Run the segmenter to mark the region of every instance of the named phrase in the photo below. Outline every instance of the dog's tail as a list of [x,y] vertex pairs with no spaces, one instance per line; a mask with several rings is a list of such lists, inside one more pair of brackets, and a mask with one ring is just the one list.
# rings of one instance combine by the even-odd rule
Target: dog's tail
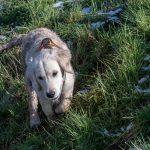
[[11,41],[6,44],[2,45],[0,45],[0,53],[1,53],[5,50],[11,49],[12,48],[16,46],[21,46],[23,40],[26,35],[27,34],[20,34],[22,35],[18,35],[18,36],[13,38]]

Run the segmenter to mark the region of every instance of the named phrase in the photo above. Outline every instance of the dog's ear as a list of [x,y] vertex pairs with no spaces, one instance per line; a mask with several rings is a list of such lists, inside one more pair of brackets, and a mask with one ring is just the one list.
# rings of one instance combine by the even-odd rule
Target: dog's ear
[[57,52],[57,57],[56,55],[57,59],[57,60],[59,64],[63,71],[67,72],[68,73],[72,73],[73,74],[74,73],[71,65],[71,55],[69,51],[67,50],[61,50]]
[[59,49],[56,53],[56,58],[62,70],[64,70],[64,71],[69,73],[73,73],[73,69],[72,68],[70,60],[71,62],[71,55],[69,50],[65,43],[62,42],[61,45],[61,47],[60,47],[51,40],[53,39],[47,38],[46,38],[42,40],[41,45],[39,49],[40,50],[43,48],[48,48],[53,49],[51,48],[56,47],[60,49],[60,51]]
[[60,48],[61,49],[58,45],[53,42],[52,39],[48,38],[44,38],[42,41],[40,46],[39,49],[40,50],[43,48],[48,48],[52,49],[54,47]]

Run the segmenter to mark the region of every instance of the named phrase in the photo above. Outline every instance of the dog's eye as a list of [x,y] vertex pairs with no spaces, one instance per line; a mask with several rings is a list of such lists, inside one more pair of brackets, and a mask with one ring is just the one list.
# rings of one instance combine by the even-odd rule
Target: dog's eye
[[39,80],[43,80],[44,77],[40,76],[39,77],[38,76]]
[[54,78],[56,76],[58,72],[56,71],[54,71],[52,75],[53,75]]

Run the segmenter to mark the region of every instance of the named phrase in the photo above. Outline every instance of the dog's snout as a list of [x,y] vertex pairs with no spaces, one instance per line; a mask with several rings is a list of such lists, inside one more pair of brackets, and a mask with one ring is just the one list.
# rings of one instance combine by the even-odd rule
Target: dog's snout
[[52,92],[47,92],[46,94],[48,98],[53,98],[55,94],[55,91],[50,91]]

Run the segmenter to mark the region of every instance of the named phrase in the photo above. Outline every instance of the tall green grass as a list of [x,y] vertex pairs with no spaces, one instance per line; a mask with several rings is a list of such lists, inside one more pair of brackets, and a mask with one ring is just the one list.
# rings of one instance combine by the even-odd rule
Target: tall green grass
[[[141,68],[146,65],[149,65],[149,61],[144,62],[144,55],[150,55],[149,48],[149,16],[150,2],[146,0],[142,1],[129,0],[125,2],[125,7],[123,12],[120,17],[121,19],[119,25],[111,24],[107,30],[100,28],[95,30],[90,28],[90,20],[97,11],[102,9],[105,10],[124,4],[122,0],[115,2],[111,0],[105,1],[101,0],[85,1],[72,3],[65,3],[63,10],[52,9],[51,5],[55,2],[52,0],[14,0],[10,0],[6,1],[2,0],[1,3],[4,8],[0,14],[1,25],[0,32],[7,36],[7,40],[0,42],[4,43],[10,39],[14,34],[25,33],[37,27],[47,27],[53,29],[66,43],[70,43],[69,46],[73,55],[72,62],[74,68],[78,75],[76,79],[75,92],[70,110],[67,114],[60,116],[56,121],[48,122],[39,106],[39,113],[43,124],[37,129],[29,129],[28,107],[27,100],[28,98],[24,82],[23,72],[20,57],[20,52],[18,48],[11,50],[0,55],[0,134],[0,149],[23,150],[47,149],[52,150],[68,150],[72,149],[79,150],[97,150],[106,148],[109,149],[127,149],[131,147],[149,149],[149,104],[150,94],[145,94],[139,93],[135,90],[139,79],[144,76],[149,74],[149,71],[145,72]],[[86,16],[81,11],[84,6],[90,6],[93,12]],[[80,90],[85,88],[89,89],[87,93],[81,94]],[[149,88],[149,83],[145,82],[144,88]],[[131,123],[132,125],[130,129],[126,129]],[[81,23],[80,27],[77,23]],[[98,18],[103,20],[103,17]]]

